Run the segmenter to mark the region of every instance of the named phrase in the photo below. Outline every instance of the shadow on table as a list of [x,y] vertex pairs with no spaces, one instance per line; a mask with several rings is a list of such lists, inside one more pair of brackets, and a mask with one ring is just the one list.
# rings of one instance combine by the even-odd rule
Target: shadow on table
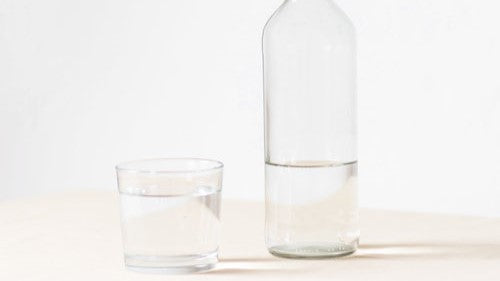
[[218,274],[216,275],[225,274],[229,275],[234,274],[246,274],[244,275],[253,274],[258,275],[263,274],[274,273],[278,273],[283,272],[281,273],[289,272],[289,270],[287,269],[272,269],[252,268],[217,268],[213,270],[206,273],[204,274]]
[[434,258],[439,259],[457,259],[466,257],[468,259],[500,259],[500,244],[490,244],[486,243],[482,244],[458,243],[427,243],[417,242],[415,243],[402,243],[380,244],[361,244],[359,250],[353,255],[340,258],[343,259],[391,259],[412,258],[416,259],[423,258],[430,259]]
[[[468,260],[493,260],[500,259],[500,244],[490,243],[479,243],[475,244],[467,243],[437,243],[409,242],[407,243],[398,243],[362,244],[357,252],[353,255],[330,259],[318,260],[322,263],[327,262],[365,260],[399,260],[404,259],[427,260],[438,259],[445,260],[466,258]],[[270,255],[265,257],[222,258],[216,269],[206,274],[253,274],[257,275],[262,274],[287,274],[304,273],[313,268],[306,262],[315,260],[300,260],[286,259],[278,258]]]
[[271,255],[268,256],[264,257],[249,257],[229,258],[222,258],[221,261],[227,263],[253,263],[274,262],[278,262],[281,260]]
[[221,258],[220,262],[215,270],[206,273],[209,274],[254,274],[285,273],[289,273],[295,269],[284,265],[282,260],[272,256],[267,257],[255,257],[227,258]]

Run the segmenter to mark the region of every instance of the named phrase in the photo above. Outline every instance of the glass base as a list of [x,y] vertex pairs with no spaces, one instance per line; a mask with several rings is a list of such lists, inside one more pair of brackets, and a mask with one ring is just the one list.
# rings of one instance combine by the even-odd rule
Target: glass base
[[128,269],[139,272],[148,273],[171,274],[182,274],[193,273],[210,270],[215,267],[215,266],[218,261],[217,252],[212,252],[214,253],[195,255],[171,256],[149,256],[129,255],[125,255],[125,264]]
[[330,244],[324,243],[312,244],[314,243],[293,244],[289,244],[273,246],[268,248],[268,250],[271,254],[276,256],[285,258],[302,259],[322,259],[339,257],[349,255],[353,253],[357,250],[358,244],[358,240],[353,243],[348,244],[338,243],[334,243]]

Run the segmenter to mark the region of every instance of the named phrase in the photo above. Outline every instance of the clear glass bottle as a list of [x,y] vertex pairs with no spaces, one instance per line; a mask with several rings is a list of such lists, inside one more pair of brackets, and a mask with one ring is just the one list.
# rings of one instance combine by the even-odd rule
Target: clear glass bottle
[[271,253],[278,256],[296,258],[309,258],[332,257],[353,253],[357,249],[359,237],[357,195],[356,71],[355,30],[347,16],[330,0],[286,0],[267,22],[263,34],[265,136],[266,186],[266,244]]

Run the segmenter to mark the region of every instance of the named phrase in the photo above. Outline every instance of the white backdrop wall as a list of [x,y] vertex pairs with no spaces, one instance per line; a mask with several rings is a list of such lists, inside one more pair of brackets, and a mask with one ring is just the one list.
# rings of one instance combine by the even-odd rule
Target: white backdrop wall
[[[0,0],[0,176],[1,180],[0,201],[35,194],[91,188],[115,189],[114,164],[121,161],[146,157],[189,156],[215,158],[226,163],[224,190],[225,198],[263,199],[263,131],[262,127],[261,30],[266,20],[280,4],[282,0],[120,0],[45,0]],[[368,207],[500,216],[500,31],[499,2],[494,0],[337,0],[338,4],[350,15],[358,30],[359,56],[359,145],[361,206]]]

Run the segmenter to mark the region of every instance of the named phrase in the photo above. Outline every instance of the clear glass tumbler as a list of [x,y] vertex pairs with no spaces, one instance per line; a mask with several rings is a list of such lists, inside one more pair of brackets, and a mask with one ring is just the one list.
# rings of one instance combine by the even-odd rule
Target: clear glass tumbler
[[223,164],[219,161],[200,159],[181,158],[177,159],[158,159],[142,160],[123,163],[116,166],[121,207],[121,220],[125,265],[130,269],[149,272],[180,273],[194,272],[211,269],[218,261],[218,247],[220,198],[222,183]]
[[332,0],[285,0],[264,27],[263,38],[265,125],[266,197],[266,241],[269,251],[274,255],[296,258],[328,258],[353,253],[357,248],[359,239],[357,193],[356,50],[354,28],[347,16],[340,10]]

